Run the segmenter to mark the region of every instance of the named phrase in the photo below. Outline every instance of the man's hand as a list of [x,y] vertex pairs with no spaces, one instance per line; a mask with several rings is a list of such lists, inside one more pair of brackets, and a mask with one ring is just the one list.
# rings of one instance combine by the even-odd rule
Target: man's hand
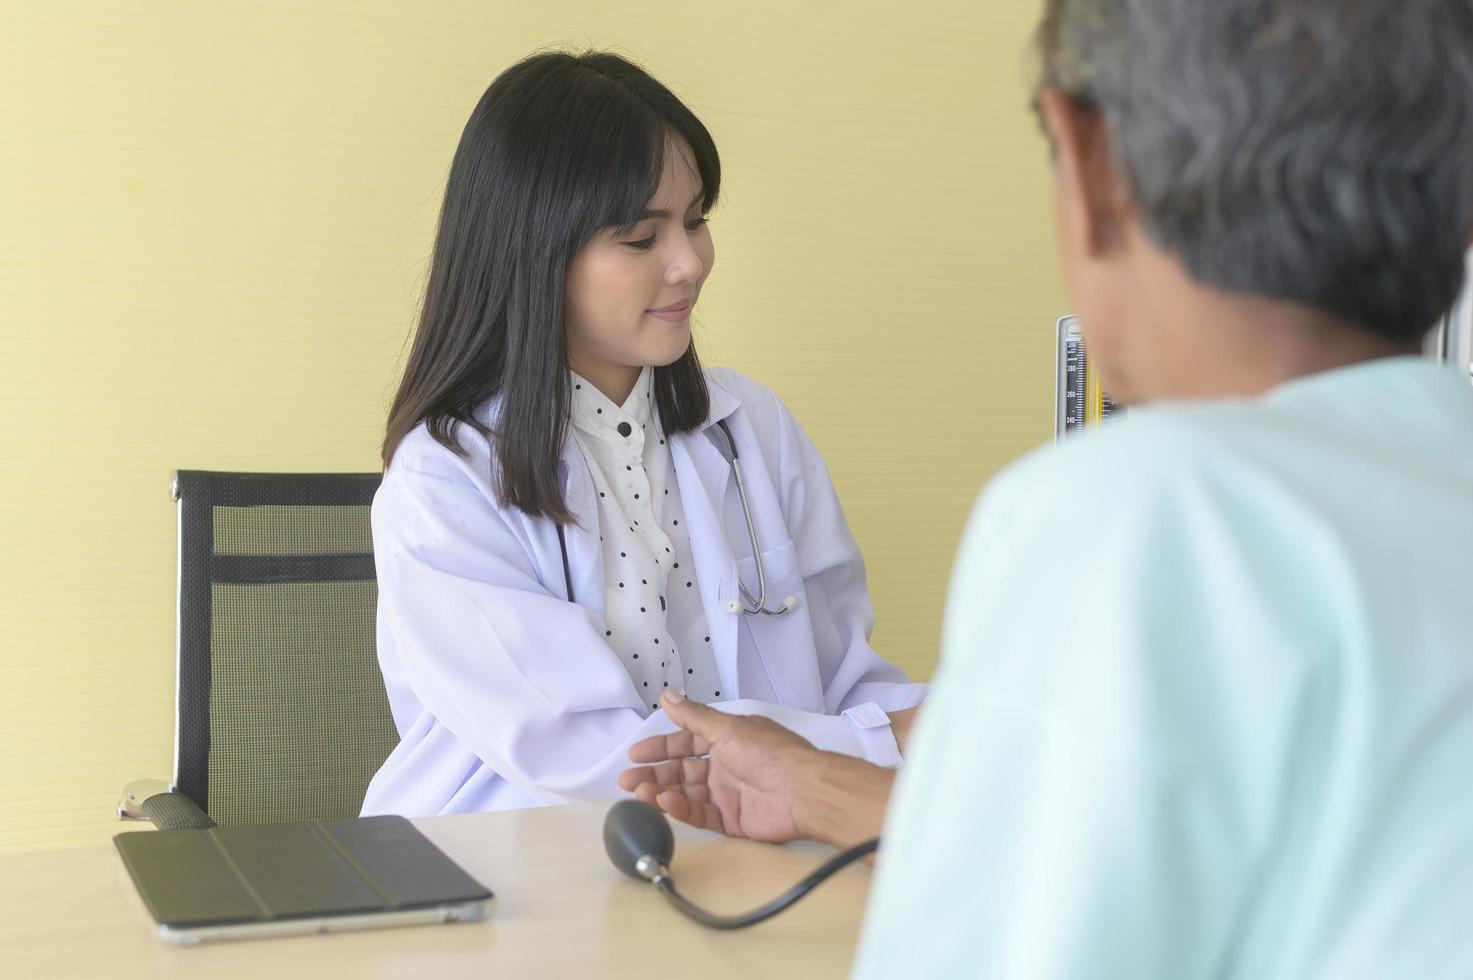
[[667,716],[684,730],[639,741],[628,750],[631,763],[654,763],[625,771],[620,778],[620,786],[685,823],[731,835],[778,843],[807,835],[795,814],[791,773],[809,756],[820,754],[805,739],[764,717],[728,715],[666,690],[661,701]]

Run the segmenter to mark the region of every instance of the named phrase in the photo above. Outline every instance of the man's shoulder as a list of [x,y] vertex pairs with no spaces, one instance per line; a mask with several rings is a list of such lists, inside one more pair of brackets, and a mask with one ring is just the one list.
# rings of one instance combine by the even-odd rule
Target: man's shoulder
[[1030,452],[1002,470],[989,486],[989,495],[1012,500],[1029,500],[1057,505],[1061,500],[1107,507],[1113,511],[1165,493],[1198,485],[1205,474],[1229,466],[1236,454],[1232,448],[1235,419],[1220,412],[1173,411],[1143,413]]

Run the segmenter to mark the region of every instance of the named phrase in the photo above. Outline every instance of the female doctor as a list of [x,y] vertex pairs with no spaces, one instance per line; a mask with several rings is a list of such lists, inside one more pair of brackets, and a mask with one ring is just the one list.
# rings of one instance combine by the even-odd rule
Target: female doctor
[[386,472],[371,513],[379,590],[378,655],[401,741],[371,782],[362,812],[425,815],[613,798],[631,743],[674,730],[657,703],[667,688],[732,713],[770,716],[821,747],[891,766],[900,760],[896,740],[925,691],[868,646],[872,615],[862,562],[820,455],[777,396],[734,371],[701,369],[691,338],[691,314],[715,257],[706,217],[717,199],[720,161],[708,131],[663,85],[617,55],[534,55],[496,78],[473,112],[451,165],[421,320],[389,418],[383,450]]

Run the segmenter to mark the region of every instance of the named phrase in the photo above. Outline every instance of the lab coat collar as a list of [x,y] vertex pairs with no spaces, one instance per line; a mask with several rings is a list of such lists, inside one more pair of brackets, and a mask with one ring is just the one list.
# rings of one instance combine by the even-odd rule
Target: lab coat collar
[[724,501],[728,486],[732,481],[732,467],[728,460],[716,447],[705,432],[711,426],[732,416],[741,405],[740,401],[708,373],[707,378],[710,407],[706,419],[692,431],[670,436],[670,445],[678,478],[681,482],[683,499],[690,519],[687,486],[692,477],[696,479],[704,497],[710,501],[716,515],[724,514]]
[[565,440],[558,469],[563,491],[563,501],[575,522],[564,529],[570,570],[573,577],[574,595],[581,604],[602,614],[604,597],[604,582],[597,505],[591,468],[570,432]]
[[730,418],[742,404],[736,397],[707,374],[710,409],[704,422],[692,431],[671,436],[669,443],[682,499],[693,557],[699,571],[698,584],[722,687],[729,698],[741,698],[737,660],[739,618],[726,607],[737,590],[737,566],[725,526],[726,498],[734,482],[732,466],[706,433],[712,424]]
[[698,426],[696,431],[703,431],[714,423],[725,419],[732,415],[740,406],[739,400],[708,373],[706,376],[710,406],[706,419]]

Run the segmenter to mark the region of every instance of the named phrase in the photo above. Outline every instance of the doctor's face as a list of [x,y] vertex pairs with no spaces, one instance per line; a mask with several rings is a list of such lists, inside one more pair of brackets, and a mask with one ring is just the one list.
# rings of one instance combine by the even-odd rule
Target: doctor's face
[[625,235],[613,228],[603,229],[575,255],[567,271],[565,304],[568,357],[571,367],[617,403],[623,403],[644,365],[665,366],[681,358],[691,343],[691,314],[703,284],[714,263],[714,246],[701,209],[703,190],[700,176],[683,141],[667,140],[662,177],[643,218]]

